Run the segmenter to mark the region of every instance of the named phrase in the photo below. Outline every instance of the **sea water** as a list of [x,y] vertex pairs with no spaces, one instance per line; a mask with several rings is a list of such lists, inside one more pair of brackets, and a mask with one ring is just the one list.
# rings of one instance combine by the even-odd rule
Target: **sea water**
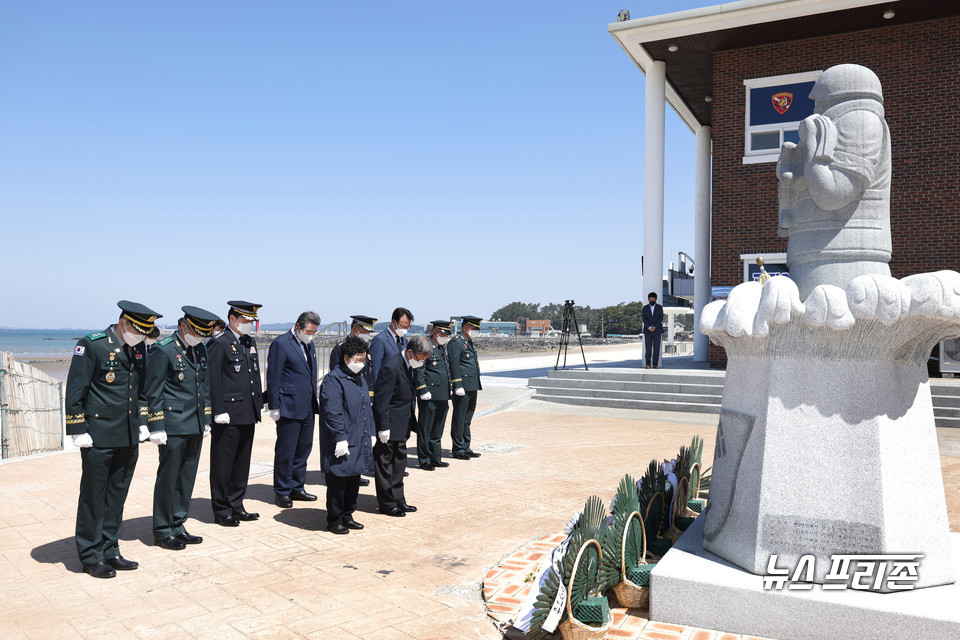
[[78,339],[97,330],[73,329],[0,329],[0,351],[10,352],[18,359],[33,357],[46,357],[61,356],[66,359],[71,356]]

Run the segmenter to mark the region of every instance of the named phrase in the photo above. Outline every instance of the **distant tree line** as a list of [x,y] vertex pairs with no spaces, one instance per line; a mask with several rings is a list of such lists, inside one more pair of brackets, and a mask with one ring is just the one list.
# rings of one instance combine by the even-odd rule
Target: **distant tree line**
[[[574,306],[578,323],[587,325],[587,332],[593,334],[601,334],[637,335],[642,333],[642,320],[641,316],[643,301],[633,301],[595,309],[588,306]],[[490,320],[507,322],[516,321],[523,316],[529,319],[550,319],[554,329],[561,329],[564,303],[551,303],[543,305],[536,303],[512,302],[494,311]]]

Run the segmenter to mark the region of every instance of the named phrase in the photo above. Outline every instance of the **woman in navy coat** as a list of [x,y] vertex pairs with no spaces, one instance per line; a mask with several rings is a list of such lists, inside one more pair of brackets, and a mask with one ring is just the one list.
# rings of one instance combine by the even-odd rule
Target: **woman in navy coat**
[[348,337],[341,345],[341,363],[324,377],[320,390],[321,427],[320,431],[321,463],[325,473],[327,491],[326,506],[329,531],[336,534],[348,534],[350,529],[358,530],[364,527],[353,519],[360,483],[360,475],[372,466],[372,449],[375,430],[369,391],[366,381],[360,374],[367,361],[368,345],[358,337]]

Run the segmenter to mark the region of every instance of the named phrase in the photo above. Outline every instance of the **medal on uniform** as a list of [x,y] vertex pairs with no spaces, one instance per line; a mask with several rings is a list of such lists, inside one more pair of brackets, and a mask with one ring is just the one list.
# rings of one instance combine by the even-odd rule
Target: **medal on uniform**
[[115,380],[116,377],[114,371],[110,371],[106,374],[105,378],[106,382],[111,383]]
[[239,373],[241,366],[240,364],[235,364],[234,367],[235,372]]
[[109,359],[110,361],[114,361],[115,359],[115,353],[111,352],[109,355]]
[[181,381],[183,381],[185,377],[183,372],[181,372],[180,374],[179,372],[178,379]]

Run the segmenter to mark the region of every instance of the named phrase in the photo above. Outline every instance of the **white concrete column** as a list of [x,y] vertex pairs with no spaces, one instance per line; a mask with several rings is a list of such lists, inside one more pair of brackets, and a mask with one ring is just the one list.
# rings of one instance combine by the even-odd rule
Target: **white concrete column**
[[663,279],[664,182],[665,110],[665,62],[655,61],[646,69],[645,92],[644,204],[643,212],[644,220],[643,254],[644,258],[643,288],[641,299],[645,300],[649,292],[656,292],[662,299]]
[[672,346],[674,345],[675,331],[675,314],[672,310],[668,314],[667,345]]
[[712,174],[711,167],[712,127],[703,125],[695,133],[695,166],[694,170],[695,194],[695,205],[694,249],[695,259],[694,306],[694,361],[705,362],[709,360],[709,339],[699,331],[701,314],[705,305],[709,303],[711,288],[711,190]]

